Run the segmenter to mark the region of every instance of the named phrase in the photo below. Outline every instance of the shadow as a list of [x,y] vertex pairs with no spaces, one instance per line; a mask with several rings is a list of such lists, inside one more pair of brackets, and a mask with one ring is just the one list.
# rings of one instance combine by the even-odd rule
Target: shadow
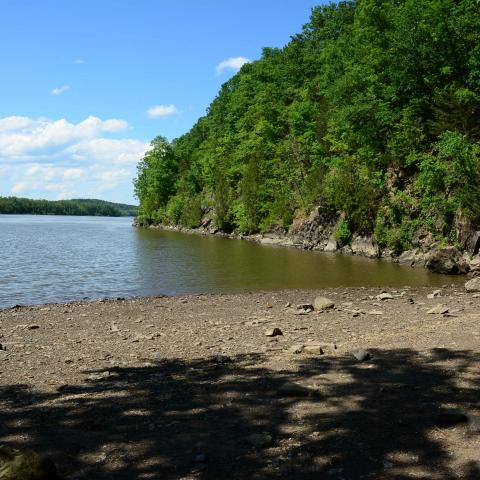
[[[438,349],[422,353],[407,349],[372,351],[373,359],[359,363],[350,355],[311,357],[298,356],[282,357],[287,368],[276,370],[269,368],[272,356],[258,354],[208,358],[189,361],[161,360],[143,367],[118,367],[107,370],[85,371],[85,380],[81,385],[65,386],[54,392],[35,391],[24,385],[0,386],[0,442],[13,446],[28,447],[50,455],[66,479],[258,479],[283,478],[303,480],[312,479],[461,479],[476,480],[480,478],[478,459],[465,445],[478,443],[478,434],[470,433],[462,409],[474,413],[479,407],[479,353]],[[287,380],[315,386],[319,395],[302,398],[280,396],[277,391]],[[271,444],[262,449],[249,444],[247,436],[266,431],[273,437]],[[457,446],[452,454],[452,441]]]

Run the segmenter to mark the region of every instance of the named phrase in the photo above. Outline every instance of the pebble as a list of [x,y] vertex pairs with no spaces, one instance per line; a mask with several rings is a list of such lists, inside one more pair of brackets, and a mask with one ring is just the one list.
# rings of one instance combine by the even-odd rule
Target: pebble
[[260,448],[265,447],[272,443],[272,436],[267,432],[260,432],[262,433],[258,433],[252,434],[246,437],[247,442],[256,447]]
[[383,301],[385,300],[389,300],[395,298],[389,293],[382,293],[378,295],[377,294],[376,298]]
[[270,337],[280,336],[284,334],[283,333],[280,328],[275,327],[265,331],[265,336]]
[[362,361],[367,360],[371,358],[371,354],[366,350],[362,348],[357,348],[359,349],[356,349],[351,352],[352,354],[357,360],[361,362]]
[[313,309],[317,311],[323,311],[325,310],[334,308],[335,304],[331,299],[324,297],[319,296],[317,297],[316,297],[313,303]]
[[41,327],[37,324],[31,324],[26,327],[30,330],[33,330],[38,329]]
[[305,386],[297,383],[291,382],[287,382],[280,387],[277,391],[277,395],[285,397],[305,397],[315,395],[319,391],[311,387]]
[[434,307],[427,311],[427,314],[443,314],[448,313],[449,309],[445,306],[441,304],[438,304],[434,306]]

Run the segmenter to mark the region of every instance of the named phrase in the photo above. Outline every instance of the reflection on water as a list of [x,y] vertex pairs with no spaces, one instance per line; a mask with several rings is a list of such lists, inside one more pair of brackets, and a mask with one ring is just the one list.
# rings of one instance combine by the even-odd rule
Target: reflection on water
[[313,288],[347,286],[370,286],[439,285],[452,282],[456,278],[430,274],[424,270],[401,267],[392,263],[339,255],[260,245],[244,241],[155,230],[134,229],[130,218],[69,217],[0,215],[0,307],[22,304],[60,302],[86,298],[215,292],[231,292],[293,288]]

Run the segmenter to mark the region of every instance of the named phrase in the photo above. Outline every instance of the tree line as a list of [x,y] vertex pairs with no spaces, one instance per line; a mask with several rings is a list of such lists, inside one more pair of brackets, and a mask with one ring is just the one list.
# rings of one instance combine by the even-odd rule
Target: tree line
[[313,8],[309,22],[282,48],[265,48],[260,59],[245,66],[223,86],[206,113],[187,133],[171,142],[160,136],[152,140],[152,147],[139,164],[134,186],[139,202],[138,219],[140,223],[162,223],[198,226],[205,212],[212,211],[218,228],[248,233],[288,227],[296,216],[306,215],[316,204],[333,215],[343,214],[337,233],[340,242],[348,243],[353,232],[371,233],[381,246],[401,251],[411,246],[420,232],[430,232],[439,240],[455,243],[455,216],[459,214],[476,224],[480,219],[480,4],[478,0],[360,0],[340,2]]
[[96,216],[107,216],[112,217],[131,216],[135,216],[137,212],[137,207],[130,205],[120,204],[94,199],[80,199],[53,201],[47,200],[37,200],[25,198],[11,197],[0,197],[0,214],[25,214],[48,215]]

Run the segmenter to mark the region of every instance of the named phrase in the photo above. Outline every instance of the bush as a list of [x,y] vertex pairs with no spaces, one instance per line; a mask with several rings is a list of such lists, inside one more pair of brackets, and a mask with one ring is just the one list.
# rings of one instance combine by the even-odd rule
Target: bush
[[352,233],[349,226],[348,222],[346,220],[342,219],[337,226],[334,232],[334,237],[337,242],[342,246],[350,244],[352,237]]

